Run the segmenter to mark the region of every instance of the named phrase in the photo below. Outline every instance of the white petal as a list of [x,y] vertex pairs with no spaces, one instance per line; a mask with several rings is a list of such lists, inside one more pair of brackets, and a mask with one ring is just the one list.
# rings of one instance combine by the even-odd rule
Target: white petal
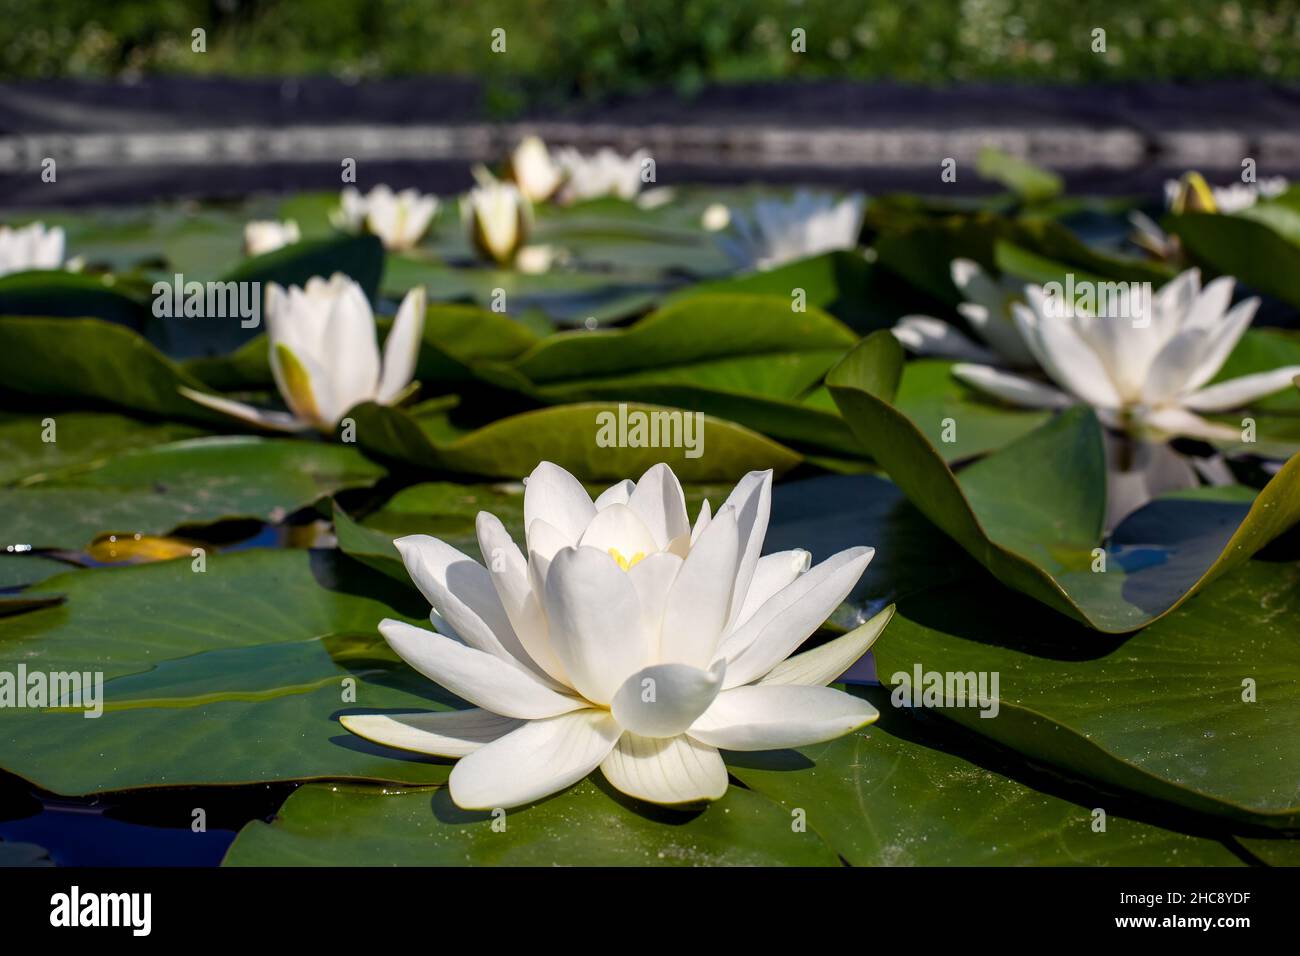
[[1200,388],[1212,379],[1220,370],[1250,325],[1261,300],[1257,298],[1251,298],[1240,303],[1229,311],[1216,325],[1211,326],[1210,337],[1207,341],[1195,370],[1185,384],[1185,389],[1190,392]]
[[1210,334],[1205,329],[1189,328],[1181,331],[1170,339],[1156,355],[1147,371],[1141,390],[1141,397],[1144,402],[1155,405],[1162,404],[1182,393],[1197,367],[1198,359],[1205,349]]
[[813,649],[790,657],[780,663],[756,683],[756,686],[787,684],[823,686],[833,682],[863,657],[883,631],[893,616],[895,608],[891,605],[851,631]]
[[376,327],[370,306],[359,286],[350,283],[335,300],[328,321],[325,346],[326,376],[327,385],[334,399],[332,407],[339,417],[356,404],[373,398],[376,394],[380,371],[380,359],[376,336]]
[[614,696],[611,705],[611,712],[622,728],[647,737],[663,738],[675,736],[684,732],[707,710],[721,688],[726,662],[719,661],[709,671],[679,663],[651,665],[630,676]]
[[879,717],[878,711],[866,701],[831,688],[797,685],[742,686],[722,692],[688,733],[693,739],[723,749],[746,751],[799,747],[834,739],[872,722]]
[[811,553],[802,549],[793,549],[763,556],[759,560],[741,611],[737,618],[738,624],[746,621],[761,605],[811,567]]
[[692,546],[698,541],[699,537],[711,521],[711,508],[708,500],[704,499],[691,533],[690,542]]
[[892,330],[893,334],[903,345],[916,354],[981,363],[998,363],[998,356],[993,352],[980,346],[964,335],[948,322],[927,316],[909,315],[902,318]]
[[726,638],[718,653],[729,661],[725,686],[729,688],[750,682],[767,673],[788,656],[823,623],[855,586],[874,554],[874,548],[856,547],[838,553],[805,573],[762,605],[744,625]]
[[403,714],[343,715],[339,722],[351,732],[372,742],[402,750],[448,757],[462,757],[521,726],[523,722],[515,718],[501,716],[479,708],[465,710]]
[[729,616],[734,583],[738,572],[740,542],[735,511],[725,505],[690,550],[668,594],[660,635],[659,660],[690,664],[696,667],[707,667],[713,659]]
[[512,665],[495,656],[456,642],[446,637],[389,618],[379,624],[380,632],[399,656],[422,674],[473,705],[501,715],[525,719],[550,717],[584,707],[583,702],[551,690],[523,669]]
[[740,539],[741,557],[735,580],[727,629],[734,626],[743,606],[744,596],[748,591],[753,574],[762,551],[770,514],[772,475],[771,469],[763,471],[753,471],[744,476],[730,494],[723,507],[730,505],[734,508]]
[[200,404],[257,426],[277,431],[294,432],[309,430],[312,426],[285,412],[258,409],[243,403],[219,396],[201,392],[182,386],[177,389],[186,397]]
[[629,796],[654,803],[671,805],[718,799],[725,794],[728,783],[726,767],[716,748],[701,744],[684,736],[653,739],[625,732],[600,766],[603,774],[612,786]]
[[1239,440],[1241,436],[1240,429],[1211,422],[1184,408],[1171,406],[1146,412],[1141,418],[1141,425],[1166,437],[1183,436],[1211,441],[1219,440],[1228,441]]
[[499,519],[487,512],[480,512],[476,519],[476,529],[480,550],[487,564],[492,582],[514,632],[527,656],[552,678],[562,684],[568,684],[563,667],[550,644],[547,623],[539,598],[533,588],[528,563]]
[[684,493],[678,480],[668,465],[661,463],[649,468],[637,483],[628,500],[628,505],[642,520],[657,542],[660,550],[666,549],[671,541],[690,532],[690,525],[686,510]]
[[468,645],[501,658],[514,665],[536,667],[516,635],[492,581],[491,573],[484,567],[445,542],[427,535],[408,535],[393,541],[408,572],[419,590]]
[[642,624],[648,637],[653,657],[659,657],[658,652],[662,622],[667,603],[668,594],[683,564],[683,559],[677,555],[669,552],[660,552],[651,555],[631,567],[627,573],[637,592],[641,608]]
[[629,563],[639,556],[656,553],[660,547],[655,537],[634,510],[629,505],[613,504],[597,512],[578,542],[579,546],[590,547],[603,552],[616,553]]
[[535,720],[462,758],[452,770],[449,780],[450,795],[456,804],[465,809],[492,809],[518,806],[552,794],[580,780],[602,763],[616,742],[620,733],[617,724],[605,710],[586,709],[545,720]]
[[1300,374],[1300,366],[1289,366],[1270,371],[1248,375],[1228,380],[1205,388],[1186,397],[1182,402],[1185,407],[1202,412],[1220,412],[1242,407],[1257,399],[1265,397],[1289,387],[1296,376]]
[[408,291],[399,308],[384,347],[382,372],[380,377],[376,399],[380,404],[389,404],[406,388],[413,378],[421,343],[426,312],[426,294],[423,285]]
[[984,365],[958,364],[950,369],[953,376],[967,385],[1021,407],[1058,409],[1068,407],[1074,403],[1069,396],[1055,388],[1018,375],[1006,372]]
[[652,661],[653,648],[643,626],[638,594],[629,577],[609,554],[588,547],[563,549],[552,560],[546,579],[544,602],[550,626],[551,643],[574,687],[588,700],[606,706],[627,677]]
[[[596,509],[587,492],[576,478],[559,466],[544,461],[538,464],[525,483],[525,527],[530,529],[535,520],[542,519],[563,534],[568,545],[576,545],[587,526],[596,515]],[[530,551],[536,546],[529,540]]]
[[611,486],[599,495],[595,501],[595,506],[598,511],[612,504],[627,504],[631,494],[635,489],[636,483],[629,479],[624,480]]
[[1102,407],[1114,407],[1122,403],[1100,358],[1085,342],[1068,322],[1059,318],[1041,317],[1038,322],[1038,340],[1041,347],[1045,370],[1062,387],[1089,404]]

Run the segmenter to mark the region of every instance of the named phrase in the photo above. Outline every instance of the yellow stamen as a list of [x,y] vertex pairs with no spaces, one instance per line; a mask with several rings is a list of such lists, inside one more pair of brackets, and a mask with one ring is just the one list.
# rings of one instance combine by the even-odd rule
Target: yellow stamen
[[645,552],[637,552],[632,556],[630,560],[624,557],[618,549],[614,548],[609,548],[608,552],[616,561],[622,570],[627,571],[646,557]]

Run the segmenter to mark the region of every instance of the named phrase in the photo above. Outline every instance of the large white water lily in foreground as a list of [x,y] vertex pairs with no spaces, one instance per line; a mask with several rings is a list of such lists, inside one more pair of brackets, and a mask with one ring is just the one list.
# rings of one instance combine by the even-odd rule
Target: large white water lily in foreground
[[182,387],[180,391],[196,402],[262,427],[284,431],[332,431],[348,409],[367,400],[389,405],[401,398],[412,381],[423,331],[427,298],[423,286],[410,290],[400,305],[381,356],[376,339],[376,321],[362,287],[345,275],[337,272],[328,281],[314,276],[304,287],[268,285],[265,308],[271,368],[276,384],[289,412],[260,409],[232,400]]
[[247,256],[259,256],[299,242],[301,238],[299,226],[295,220],[278,221],[270,220],[257,220],[246,223],[244,229],[244,251]]
[[1011,305],[1024,299],[1023,283],[1008,274],[996,279],[990,277],[974,260],[956,259],[950,265],[952,281],[966,300],[956,307],[986,345],[975,343],[948,322],[930,316],[912,315],[903,317],[893,329],[894,336],[912,352],[922,355],[1013,367],[1033,367],[1037,363],[1016,326]]
[[382,183],[363,196],[355,187],[345,187],[340,196],[340,206],[331,213],[331,220],[336,228],[349,232],[367,231],[380,238],[386,249],[398,251],[414,248],[428,231],[440,204],[436,196],[423,194],[413,188],[395,192]]
[[1230,411],[1289,386],[1300,366],[1289,366],[1209,385],[1249,326],[1260,301],[1254,297],[1231,307],[1234,279],[1222,276],[1202,288],[1198,269],[1182,273],[1152,296],[1152,314],[1141,323],[1126,317],[1084,314],[1062,308],[1038,286],[1026,286],[1027,303],[1013,304],[1014,318],[1031,352],[1056,387],[985,365],[960,364],[953,367],[953,375],[970,385],[1016,405],[1038,408],[1061,408],[1080,403],[1091,405],[1106,426],[1137,435],[1229,440],[1240,437],[1240,430],[1207,421],[1201,414]]
[[61,227],[47,228],[39,221],[20,228],[0,227],[0,275],[33,270],[54,270],[62,267],[65,243],[65,233]]
[[634,199],[643,187],[643,167],[650,154],[643,149],[624,156],[605,146],[593,154],[585,155],[573,148],[563,148],[555,152],[555,160],[565,178],[559,197],[564,203],[612,196],[626,200]]
[[838,737],[874,720],[879,715],[867,702],[829,687],[868,647],[880,629],[865,627],[805,653],[789,657],[850,592],[875,552],[852,547],[811,568],[808,552],[795,550],[760,556],[770,509],[771,472],[751,472],[713,515],[706,502],[692,528],[680,484],[667,465],[654,465],[639,481],[616,484],[593,501],[578,481],[561,467],[542,462],[525,483],[526,545],[521,551],[495,516],[480,512],[476,529],[486,568],[438,539],[418,534],[395,542],[414,581],[431,604],[434,633],[390,619],[379,630],[398,654],[415,669],[475,706],[465,711],[341,717],[347,729],[372,741],[411,751],[461,758],[450,774],[450,797],[464,809],[519,806],[567,787],[597,768],[623,793],[655,803],[675,804],[720,798],[729,780],[719,749],[758,750],[806,745]]
[[732,209],[731,214],[731,233],[716,237],[723,251],[741,268],[767,270],[783,264],[834,250],[850,249],[856,246],[862,226],[865,204],[865,198],[856,194],[840,200],[829,194],[798,190],[791,200],[759,200],[749,212]]

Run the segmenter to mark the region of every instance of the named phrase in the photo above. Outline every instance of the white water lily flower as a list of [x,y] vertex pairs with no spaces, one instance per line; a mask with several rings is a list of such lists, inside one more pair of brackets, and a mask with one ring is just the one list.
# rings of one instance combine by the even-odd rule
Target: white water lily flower
[[918,354],[1002,366],[1032,368],[1037,363],[1016,326],[1012,311],[1012,304],[1024,300],[1023,283],[1008,274],[993,280],[977,263],[968,259],[955,259],[950,266],[952,281],[966,300],[956,308],[986,344],[980,346],[947,322],[930,316],[912,315],[903,317],[893,329],[894,336],[909,350]]
[[531,230],[533,215],[531,204],[515,184],[489,178],[483,180],[463,197],[460,204],[461,216],[472,245],[483,256],[501,265],[509,265],[523,246]]
[[530,135],[521,140],[512,153],[509,162],[509,175],[526,199],[533,203],[545,202],[554,195],[564,180],[564,172],[552,158],[544,142],[538,136]]
[[301,238],[299,227],[295,220],[287,220],[283,222],[271,220],[259,220],[246,223],[244,229],[244,251],[247,256],[259,256],[299,242]]
[[642,171],[644,162],[649,158],[649,153],[642,149],[624,157],[607,146],[590,155],[585,155],[573,148],[564,148],[556,151],[555,159],[565,174],[565,181],[560,193],[560,199],[566,203],[612,196],[626,200],[633,200],[643,187]]
[[731,218],[732,233],[717,239],[724,251],[740,268],[765,270],[830,251],[855,248],[863,223],[865,198],[857,193],[840,200],[829,194],[798,190],[791,200],[759,200],[749,213],[732,209]]
[[636,798],[666,805],[716,799],[728,788],[727,772],[718,749],[761,750],[801,746],[835,738],[877,719],[877,710],[858,698],[827,687],[869,647],[875,635],[862,628],[811,651],[789,657],[847,596],[875,552],[852,547],[811,568],[807,551],[795,550],[760,556],[770,509],[771,471],[749,473],[714,515],[705,503],[692,529],[681,487],[668,465],[654,465],[638,482],[622,481],[593,500],[573,475],[546,461],[536,468],[525,485],[526,549],[517,547],[498,518],[484,512],[477,515],[478,542],[491,571],[443,542],[421,534],[395,541],[413,581],[433,606],[435,633],[388,619],[378,627],[394,650],[415,669],[474,706],[453,712],[343,716],[344,727],[364,738],[404,750],[461,758],[450,774],[450,797],[464,809],[504,808],[531,802],[576,783],[598,767],[612,786]]
[[1078,314],[1059,316],[1041,287],[1026,286],[1027,304],[1013,304],[1015,320],[1031,352],[1057,388],[985,365],[959,364],[952,369],[955,376],[970,385],[1016,405],[1037,408],[1063,408],[1078,403],[1091,405],[1106,426],[1127,432],[1209,439],[1239,439],[1239,430],[1208,422],[1199,414],[1229,411],[1289,386],[1300,366],[1290,366],[1209,385],[1249,326],[1260,301],[1254,297],[1230,308],[1234,279],[1224,276],[1201,288],[1199,271],[1191,268],[1174,279],[1152,296],[1152,313],[1144,326],[1126,318]]
[[423,194],[413,188],[395,192],[382,183],[363,196],[355,187],[346,187],[340,194],[340,206],[331,213],[331,221],[335,227],[347,232],[359,232],[364,229],[381,239],[386,249],[397,251],[414,248],[428,231],[440,204],[436,196]]
[[[1166,180],[1164,184],[1166,207],[1179,212],[1184,206],[1190,211],[1206,211],[1230,214],[1249,208],[1261,200],[1273,198],[1287,191],[1290,182],[1284,177],[1270,177],[1254,183],[1234,182],[1226,186],[1210,186],[1196,173],[1179,180]],[[1208,191],[1209,201],[1205,200]]]
[[330,433],[349,409],[366,401],[390,405],[401,397],[412,381],[425,321],[426,295],[423,286],[410,290],[401,303],[381,355],[376,339],[376,321],[362,287],[345,275],[337,272],[328,281],[315,276],[302,288],[269,284],[265,304],[270,363],[275,381],[289,413],[260,409],[236,401],[182,387],[180,391],[196,402],[262,427],[284,431],[317,430]]
[[47,228],[39,221],[20,228],[0,227],[0,275],[33,270],[56,270],[63,266],[65,234],[61,227]]
[[[1253,183],[1236,182],[1224,187],[1212,187],[1199,173],[1189,172],[1177,180],[1167,180],[1164,184],[1166,209],[1174,213],[1195,212],[1231,214],[1250,208],[1263,199],[1271,199],[1287,191],[1290,184],[1284,176],[1273,177]],[[1176,259],[1182,254],[1177,238],[1169,235],[1151,218],[1137,209],[1129,213],[1130,222],[1136,230],[1131,238],[1134,243],[1161,259]]]

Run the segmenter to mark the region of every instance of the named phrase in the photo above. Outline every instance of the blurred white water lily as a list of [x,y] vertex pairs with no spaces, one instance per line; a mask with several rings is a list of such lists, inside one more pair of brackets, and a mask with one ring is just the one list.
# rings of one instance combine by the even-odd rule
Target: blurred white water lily
[[382,183],[363,196],[355,187],[345,187],[340,196],[340,206],[331,213],[331,222],[340,230],[353,233],[365,230],[380,238],[386,249],[397,251],[414,248],[428,231],[440,204],[436,196],[423,194],[413,188],[395,192]]
[[1173,211],[1203,211],[1230,214],[1249,208],[1263,199],[1270,199],[1282,194],[1290,187],[1286,177],[1270,177],[1252,183],[1234,182],[1226,186],[1211,186],[1198,174],[1189,174],[1178,180],[1167,180],[1164,184],[1166,206]]
[[515,184],[485,177],[460,200],[461,217],[473,246],[484,257],[500,265],[509,265],[523,246],[531,230],[533,215],[531,204]]
[[1036,366],[1034,357],[1022,338],[1012,313],[1012,304],[1024,301],[1023,283],[1008,275],[993,280],[974,260],[956,259],[950,265],[952,281],[966,300],[956,308],[986,344],[977,344],[947,322],[930,316],[912,315],[903,317],[892,331],[897,339],[911,351],[918,354],[995,365],[1026,368]]
[[783,264],[834,250],[853,249],[857,244],[863,221],[865,197],[855,194],[838,201],[833,195],[800,190],[789,201],[763,200],[756,202],[749,213],[733,209],[731,213],[731,233],[716,238],[722,248],[740,268],[768,270]]
[[1106,426],[1132,434],[1229,440],[1240,437],[1240,430],[1206,421],[1200,413],[1226,412],[1287,387],[1300,368],[1290,366],[1209,385],[1249,326],[1260,301],[1254,297],[1230,308],[1234,279],[1222,276],[1201,289],[1199,270],[1191,269],[1175,278],[1152,297],[1152,313],[1142,324],[1126,318],[1086,314],[1076,309],[1063,310],[1037,286],[1026,286],[1027,303],[1013,303],[1013,316],[1030,351],[1057,388],[986,365],[958,364],[952,374],[970,385],[1018,406],[1060,409],[1078,403],[1090,404]]
[[[1190,212],[1232,214],[1254,206],[1258,201],[1274,198],[1287,190],[1290,184],[1285,177],[1272,177],[1253,183],[1236,182],[1224,187],[1212,187],[1200,173],[1188,172],[1177,180],[1167,180],[1164,185],[1166,209],[1175,214]],[[1133,242],[1159,258],[1172,260],[1181,257],[1180,245],[1176,237],[1170,236],[1153,220],[1143,212],[1134,209],[1128,217],[1135,230],[1131,237]]]
[[692,528],[680,484],[667,465],[655,465],[637,482],[623,481],[592,500],[576,477],[545,461],[527,479],[524,504],[526,547],[521,551],[495,516],[478,514],[478,544],[491,570],[434,537],[413,535],[395,541],[409,573],[431,605],[435,633],[390,619],[378,627],[393,649],[416,670],[473,705],[472,710],[343,716],[344,727],[364,738],[404,750],[461,758],[450,774],[450,796],[463,809],[502,808],[528,803],[576,783],[598,767],[615,788],[640,800],[675,804],[720,798],[729,781],[719,749],[756,750],[801,746],[842,736],[879,716],[866,701],[827,687],[867,650],[882,626],[866,626],[817,648],[789,657],[850,592],[874,554],[869,547],[850,548],[811,568],[809,553],[796,549],[760,556],[769,516],[771,472],[751,472],[713,515],[706,502]]
[[508,166],[509,177],[532,204],[547,201],[556,193],[564,179],[564,172],[553,159],[544,142],[538,136],[526,136],[512,152]]
[[247,256],[259,256],[299,242],[301,238],[299,227],[295,220],[278,221],[270,220],[258,220],[246,223],[244,229],[244,251]]
[[0,227],[0,275],[33,270],[53,270],[62,268],[66,235],[61,227],[47,229],[43,223],[36,222],[20,228]]
[[284,431],[332,431],[347,411],[363,401],[391,404],[402,396],[412,381],[424,325],[426,296],[423,286],[408,291],[400,306],[381,355],[376,339],[376,321],[362,287],[345,275],[336,272],[328,281],[314,276],[303,288],[268,285],[265,308],[270,363],[274,379],[289,412],[259,409],[236,401],[182,387],[179,391],[198,403],[265,428]]
[[563,148],[556,151],[554,158],[566,177],[559,196],[564,203],[612,196],[627,200],[635,199],[644,184],[642,173],[644,164],[650,155],[644,148],[624,156],[605,146],[592,155],[585,155],[573,148]]

